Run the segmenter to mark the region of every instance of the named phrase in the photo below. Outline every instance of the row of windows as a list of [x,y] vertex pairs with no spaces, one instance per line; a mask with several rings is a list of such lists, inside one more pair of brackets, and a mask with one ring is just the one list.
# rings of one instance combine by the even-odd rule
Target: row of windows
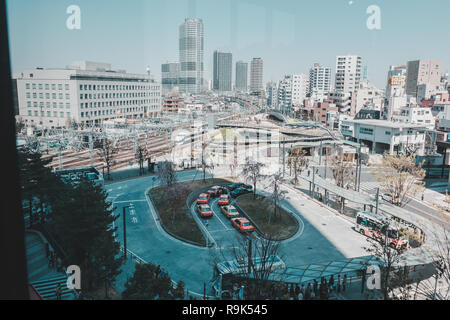
[[81,103],[80,106],[81,109],[86,108],[109,107],[107,106],[120,106],[142,104],[154,103],[158,103],[161,102],[157,99],[150,99],[146,100],[136,100],[120,101],[98,102]]
[[[39,84],[34,83],[30,84],[31,83],[26,83],[26,89],[36,89],[43,90],[45,87],[45,90],[50,90],[50,84],[46,83],[46,84],[39,83]],[[58,90],[63,90],[63,84],[58,84]],[[51,84],[51,88],[52,90],[56,90],[56,84]],[[64,88],[66,89],[64,90],[69,90],[69,84],[65,84]]]
[[[57,99],[57,96],[59,99],[63,99],[64,96],[63,93],[59,93],[58,96],[56,93],[52,93],[51,97],[53,98],[51,99]],[[36,99],[38,97],[38,93],[34,92],[32,93],[32,97]],[[31,94],[30,92],[26,92],[26,98],[30,99],[31,98]],[[50,99],[50,93],[45,93],[45,99]],[[39,98],[42,99],[44,99],[44,93],[39,93]],[[65,95],[65,99],[70,99],[70,94],[66,93]]]
[[362,128],[364,127],[360,128],[360,132],[361,134],[365,134],[372,135],[373,133],[373,129],[367,128]]
[[139,93],[113,93],[107,94],[109,93],[89,94],[80,94],[80,99],[107,99],[122,98],[143,97],[151,96],[155,96],[159,97],[160,96],[158,93],[154,92],[143,92]]
[[[44,107],[44,102],[41,102],[40,101],[39,106],[37,102],[35,102],[27,101],[27,107]],[[51,105],[50,102],[46,102],[45,105],[48,108],[50,108]],[[52,103],[53,108],[57,108],[58,104],[55,102]],[[59,108],[63,108],[64,107],[64,103],[60,102],[59,104]],[[71,103],[65,103],[66,108],[69,109],[71,105],[69,104]]]
[[[66,116],[66,117],[70,117],[71,115],[71,113],[69,112],[59,112],[59,116],[57,111],[53,111],[53,117],[61,117],[62,118]],[[46,114],[47,117],[51,117],[52,115],[51,111],[47,111]],[[33,111],[29,110],[28,111],[28,116],[33,116]],[[39,112],[38,111],[34,111],[34,116],[39,116]],[[40,114],[40,116],[45,116],[45,112],[43,111],[41,111]]]
[[152,86],[132,85],[94,85],[80,84],[79,89],[80,87],[80,91],[87,90],[138,90],[158,90],[160,86]]

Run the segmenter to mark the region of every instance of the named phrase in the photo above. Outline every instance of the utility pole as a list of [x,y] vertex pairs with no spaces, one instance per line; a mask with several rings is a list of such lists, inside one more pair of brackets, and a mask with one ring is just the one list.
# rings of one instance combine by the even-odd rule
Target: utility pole
[[125,261],[127,258],[127,253],[126,236],[126,208],[128,208],[131,206],[124,206],[123,209],[123,228],[124,246],[124,253]]
[[314,200],[315,196],[315,168],[313,165],[312,170],[313,168],[312,184],[312,197]]
[[360,192],[360,188],[361,176],[361,157],[360,148],[359,150],[359,156],[358,154],[359,162],[359,167],[358,182],[358,192]]
[[320,141],[319,154],[319,166],[321,166],[322,151],[322,140]]
[[90,161],[90,165],[92,168],[94,163],[93,160],[93,140],[92,133],[90,133],[89,136],[89,149]]
[[377,188],[376,197],[376,208],[375,213],[377,216],[378,212],[379,198],[379,187]]
[[248,239],[248,266],[247,271],[249,275],[251,272],[251,265],[252,261],[251,257],[252,253],[252,240],[249,236]]
[[285,169],[285,139],[283,136],[283,177],[284,179]]

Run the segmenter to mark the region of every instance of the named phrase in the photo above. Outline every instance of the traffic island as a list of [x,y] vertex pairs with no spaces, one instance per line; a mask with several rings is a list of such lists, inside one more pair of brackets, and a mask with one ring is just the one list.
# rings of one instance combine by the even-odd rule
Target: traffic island
[[278,241],[285,240],[295,235],[299,228],[299,224],[292,214],[281,207],[277,206],[276,215],[269,199],[258,194],[255,201],[253,194],[245,194],[237,198],[237,204],[246,214],[255,225],[256,225],[260,232],[266,236]]
[[159,186],[151,189],[149,195],[160,219],[161,225],[166,232],[178,239],[195,245],[206,246],[207,242],[203,234],[198,225],[192,216],[186,201],[187,197],[208,186],[214,185],[229,184],[228,180],[212,178],[212,179],[186,181],[178,183],[171,190],[176,190],[177,195],[170,194],[165,188]]

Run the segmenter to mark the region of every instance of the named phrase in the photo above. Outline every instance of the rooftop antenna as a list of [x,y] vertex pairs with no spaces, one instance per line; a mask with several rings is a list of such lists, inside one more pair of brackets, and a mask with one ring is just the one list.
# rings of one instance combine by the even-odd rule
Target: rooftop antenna
[[148,75],[149,77],[150,75],[150,68],[151,67],[147,66],[146,71]]

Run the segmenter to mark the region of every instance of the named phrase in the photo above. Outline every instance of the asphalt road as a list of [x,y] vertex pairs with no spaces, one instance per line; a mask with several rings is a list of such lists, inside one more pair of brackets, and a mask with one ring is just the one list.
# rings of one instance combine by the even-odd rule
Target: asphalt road
[[[160,265],[175,281],[183,280],[190,292],[202,293],[204,282],[209,289],[210,282],[213,278],[213,267],[218,257],[229,257],[233,246],[237,243],[238,232],[232,228],[231,224],[220,212],[214,199],[212,203],[215,217],[209,220],[208,230],[217,242],[217,247],[209,248],[192,245],[181,241],[167,234],[160,225],[154,208],[145,195],[151,187],[159,185],[151,176],[106,185],[110,199],[116,207],[115,212],[121,216],[114,224],[118,227],[117,236],[123,246],[123,230],[122,207],[128,206],[126,217],[127,248],[143,260]],[[288,266],[299,266],[315,262],[334,261],[368,254],[363,248],[366,244],[365,238],[353,230],[353,223],[348,221],[316,203],[309,201],[302,193],[287,189],[289,198],[282,202],[282,206],[291,211],[300,224],[297,234],[281,243],[280,248],[280,254]],[[176,174],[180,181],[201,178],[201,172],[187,171]]]
[[[407,197],[407,203],[403,208],[417,214],[437,224],[445,226],[446,228],[450,230],[450,224],[439,214],[435,208],[425,203],[410,197]],[[380,185],[377,181],[375,176],[372,174],[373,168],[361,167],[360,191],[361,190],[373,195],[376,195],[376,188]],[[320,166],[314,166],[314,168],[319,169],[318,173],[323,179],[325,176],[325,166],[324,165]],[[328,166],[326,173],[326,177],[329,178],[333,177],[331,169]],[[289,174],[288,169],[285,173]],[[310,166],[310,167],[312,171],[312,166]]]

